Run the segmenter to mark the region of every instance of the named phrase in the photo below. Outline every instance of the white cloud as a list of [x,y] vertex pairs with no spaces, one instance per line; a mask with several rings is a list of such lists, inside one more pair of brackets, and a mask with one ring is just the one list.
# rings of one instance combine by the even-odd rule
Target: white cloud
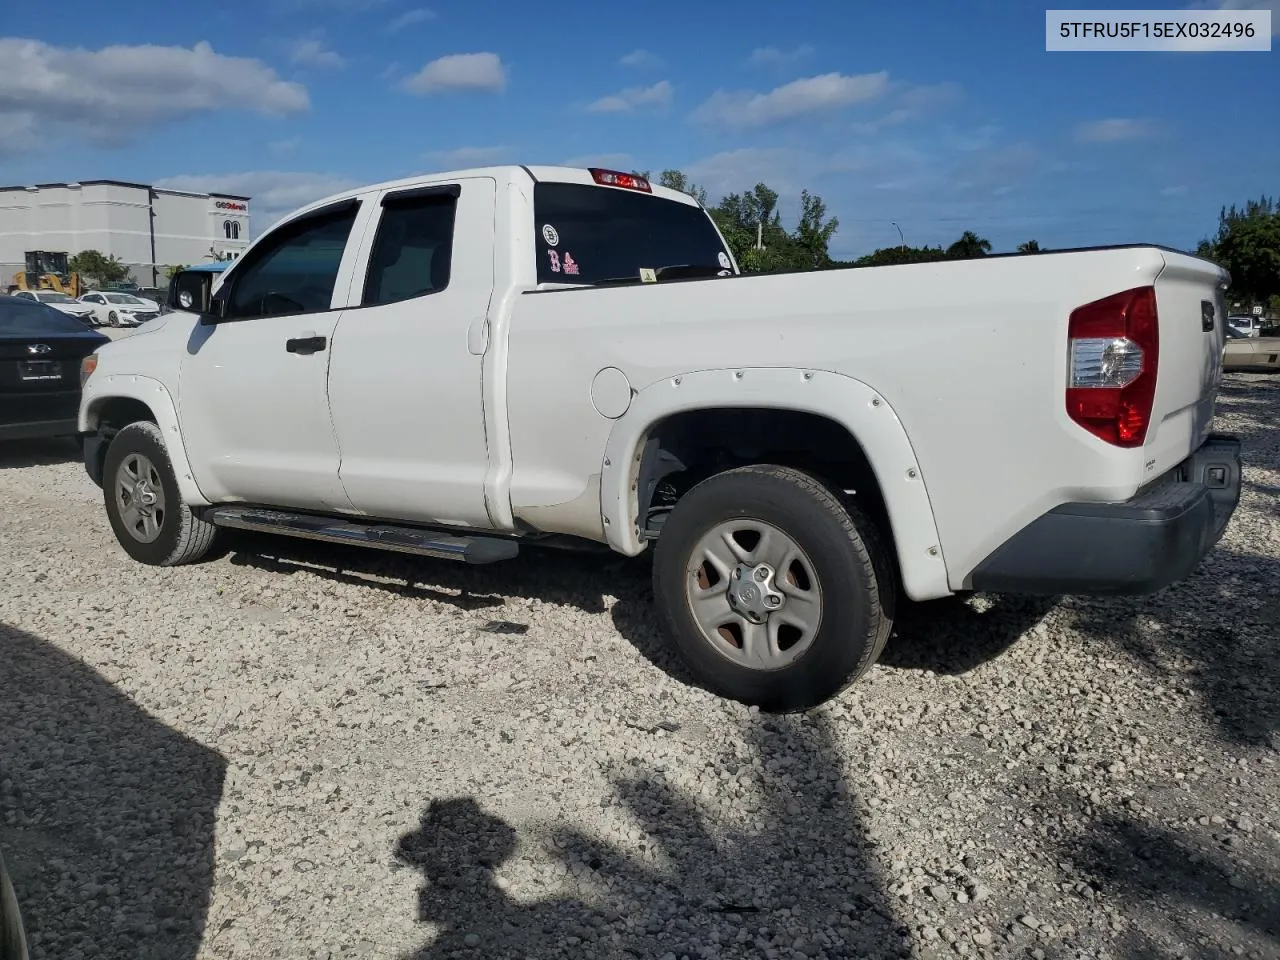
[[636,49],[622,56],[618,61],[619,65],[626,67],[659,67],[664,65],[662,59],[648,50],[642,49]]
[[810,44],[802,44],[791,50],[782,50],[773,46],[754,49],[749,59],[751,63],[757,65],[782,66],[797,62],[813,55],[815,51]]
[[295,152],[301,143],[301,138],[296,136],[295,137],[273,141],[268,144],[268,150],[272,155],[282,156]]
[[39,40],[0,37],[0,115],[7,115],[17,130],[33,122],[42,134],[51,129],[111,146],[129,142],[153,127],[197,114],[239,108],[276,116],[307,111],[311,106],[305,86],[284,80],[261,60],[220,55],[204,40],[191,47],[148,45],[117,45],[94,50],[55,46]]
[[395,32],[406,28],[415,25],[435,19],[437,15],[433,10],[426,8],[413,8],[402,13],[387,24],[387,31]]
[[851,76],[833,73],[795,80],[764,93],[717,91],[694,112],[693,118],[707,123],[740,128],[766,125],[804,115],[836,109],[855,103],[875,100],[884,94],[889,83],[886,70],[876,73]]
[[1155,124],[1149,120],[1126,118],[1111,118],[1087,122],[1076,125],[1075,136],[1078,141],[1089,143],[1102,143],[1141,139],[1154,135],[1157,129]]
[[4,133],[0,138],[0,157],[19,154],[37,149],[39,145],[36,120],[34,114],[19,112],[0,112],[0,129]]
[[361,182],[335,174],[297,171],[248,171],[239,173],[178,175],[154,181],[157,187],[198,192],[219,192],[250,197],[251,230],[255,236],[264,231],[285,215],[307,204],[333,194],[362,186]]
[[473,90],[500,92],[505,89],[507,81],[506,69],[498,55],[490,52],[446,55],[428,63],[417,73],[405,79],[402,83],[403,87],[413,93],[426,94],[449,90]]
[[609,153],[589,153],[576,156],[560,161],[558,165],[577,168],[596,167],[615,170],[631,171],[640,167],[635,157],[627,153]]
[[497,146],[465,147],[429,152],[426,156],[429,161],[437,165],[440,170],[457,169],[486,166],[502,162],[510,154],[510,149],[504,145]]
[[326,69],[341,68],[345,63],[344,58],[329,47],[319,32],[314,32],[289,43],[289,60],[296,65]]
[[857,135],[867,137],[879,136],[890,128],[922,118],[943,107],[951,105],[963,99],[964,93],[960,85],[952,82],[943,82],[938,84],[914,86],[900,85],[890,102],[893,108],[876,119],[855,123],[851,129]]
[[639,107],[652,106],[659,107],[669,105],[673,95],[673,89],[669,81],[664,80],[648,87],[636,87],[628,88],[590,103],[586,109],[590,112],[602,113],[621,112],[629,112]]
[[706,188],[712,203],[728,193],[748,191],[758,182],[763,182],[782,195],[797,194],[802,187],[811,184],[825,168],[825,162],[817,154],[788,148],[772,147],[748,147],[718,153],[704,158],[682,168],[692,181]]

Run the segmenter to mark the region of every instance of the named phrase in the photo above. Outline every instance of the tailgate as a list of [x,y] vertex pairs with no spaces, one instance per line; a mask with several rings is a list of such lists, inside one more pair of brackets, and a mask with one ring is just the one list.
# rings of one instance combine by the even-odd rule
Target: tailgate
[[1158,375],[1152,417],[1153,430],[1149,431],[1144,449],[1146,479],[1157,477],[1181,462],[1203,443],[1211,429],[1222,370],[1226,317],[1225,290],[1230,277],[1226,271],[1212,262],[1197,257],[1164,250],[1165,265],[1155,283],[1159,331]]

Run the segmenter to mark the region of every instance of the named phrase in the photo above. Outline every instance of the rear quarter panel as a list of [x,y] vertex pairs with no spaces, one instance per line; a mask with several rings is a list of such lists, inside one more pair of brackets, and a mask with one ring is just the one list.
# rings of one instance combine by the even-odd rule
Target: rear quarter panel
[[773,275],[755,275],[703,281],[525,294],[515,302],[509,333],[508,394],[513,465],[511,499],[514,511],[567,504],[598,510],[598,477],[612,421],[596,412],[591,401],[592,378],[604,367],[618,367],[636,390],[681,373],[742,367],[791,367],[836,372],[868,385],[887,401],[907,431],[929,494],[951,585],[960,590],[969,571],[1004,540],[1048,509],[1068,500],[1126,499],[1143,478],[1143,450],[1116,450],[1070,422],[1065,409],[1067,320],[1072,308],[1121,290],[1154,282],[1165,262],[1154,247]]

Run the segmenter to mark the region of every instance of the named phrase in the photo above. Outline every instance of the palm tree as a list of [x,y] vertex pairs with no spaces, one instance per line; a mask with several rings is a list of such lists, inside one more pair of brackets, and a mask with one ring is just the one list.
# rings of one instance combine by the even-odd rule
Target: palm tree
[[1033,239],[1018,245],[1017,252],[1024,254],[1032,254],[1042,252],[1037,240]]
[[972,231],[966,230],[961,237],[946,250],[949,258],[968,258],[984,256],[992,250],[992,244],[987,240],[978,236]]

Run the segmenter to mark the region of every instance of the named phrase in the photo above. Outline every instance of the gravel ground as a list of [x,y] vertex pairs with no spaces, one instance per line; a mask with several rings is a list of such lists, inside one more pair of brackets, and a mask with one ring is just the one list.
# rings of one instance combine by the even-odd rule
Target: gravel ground
[[169,571],[132,564],[114,542],[94,487],[60,444],[26,444],[0,451],[0,836],[25,907],[35,958],[510,957],[640,958],[789,957],[1280,957],[1280,941],[1280,377],[1230,375],[1223,387],[1221,426],[1246,438],[1246,493],[1224,542],[1191,580],[1147,599],[1042,603],[981,596],[908,608],[882,661],[859,685],[808,717],[772,718],[717,699],[691,684],[655,636],[644,563],[532,553],[486,570],[247,536],[217,561]]

